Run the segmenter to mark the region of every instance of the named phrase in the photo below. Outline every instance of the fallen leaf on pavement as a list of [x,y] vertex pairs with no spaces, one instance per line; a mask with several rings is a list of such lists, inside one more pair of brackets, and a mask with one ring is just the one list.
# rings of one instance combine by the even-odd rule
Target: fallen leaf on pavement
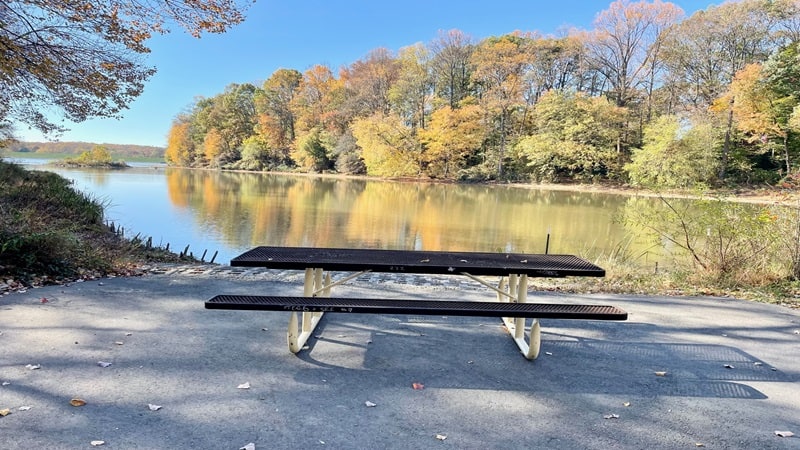
[[365,405],[368,407],[373,407],[377,406],[377,404],[370,401],[365,401]]
[[87,402],[85,400],[78,398],[74,398],[70,400],[70,403],[72,406],[79,407],[86,405]]
[[4,417],[10,414],[11,414],[11,410],[9,409],[0,409],[0,417]]
[[775,435],[781,437],[793,437],[794,435],[794,433],[790,431],[775,431]]
[[250,387],[251,387],[249,382],[246,382],[237,386],[237,389],[250,389]]
[[416,390],[420,390],[424,389],[424,384],[416,382],[412,383],[412,388]]
[[148,408],[152,411],[157,411],[161,409],[162,407],[161,405],[149,404],[148,403]]

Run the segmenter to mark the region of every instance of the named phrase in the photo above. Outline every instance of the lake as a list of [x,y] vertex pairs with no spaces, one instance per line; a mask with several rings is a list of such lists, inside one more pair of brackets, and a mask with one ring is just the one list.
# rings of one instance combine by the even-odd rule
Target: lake
[[636,238],[616,219],[631,197],[623,195],[542,190],[533,188],[495,185],[384,181],[330,177],[260,173],[240,173],[170,168],[160,164],[138,164],[129,169],[116,171],[49,167],[32,160],[18,160],[29,168],[53,171],[75,182],[75,186],[107,205],[106,218],[125,229],[126,235],[152,236],[154,242],[178,252],[187,247],[197,257],[207,250],[206,261],[217,251],[216,262],[228,263],[232,257],[256,245],[337,247],[502,252],[575,254],[590,257],[624,247],[644,265],[653,265],[663,256],[651,243]]

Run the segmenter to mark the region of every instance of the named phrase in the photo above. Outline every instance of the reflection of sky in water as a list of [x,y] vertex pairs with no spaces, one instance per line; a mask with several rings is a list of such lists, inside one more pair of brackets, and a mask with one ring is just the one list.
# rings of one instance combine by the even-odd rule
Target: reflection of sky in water
[[169,242],[170,249],[180,253],[188,244],[192,253],[199,257],[207,250],[206,260],[210,260],[215,251],[219,252],[215,261],[226,263],[242,249],[228,247],[207,224],[198,224],[195,220],[191,209],[173,204],[169,199],[164,166],[145,163],[131,164],[132,168],[115,171],[42,167],[39,163],[28,167],[34,169],[51,171],[73,181],[78,189],[101,201],[106,207],[105,212],[106,220],[124,228],[126,236],[130,237],[139,234],[144,238],[152,237],[154,245],[166,246]]

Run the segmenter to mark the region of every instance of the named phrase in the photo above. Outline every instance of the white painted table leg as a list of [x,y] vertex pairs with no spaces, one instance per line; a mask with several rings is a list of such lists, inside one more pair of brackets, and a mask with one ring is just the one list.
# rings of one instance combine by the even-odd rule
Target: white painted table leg
[[[540,352],[541,334],[540,323],[538,319],[534,318],[531,324],[530,333],[526,341],[525,328],[526,322],[525,318],[511,318],[503,317],[502,319],[514,341],[525,357],[527,359],[532,360],[537,358]],[[527,275],[510,275],[508,278],[508,297],[513,301],[519,303],[527,303],[528,279]]]
[[[296,312],[291,313],[287,334],[287,338],[289,349],[292,353],[298,353],[304,346],[323,316],[323,312],[312,312],[304,311],[300,322]],[[330,296],[330,275],[327,276],[323,286],[323,271],[319,268],[313,269],[308,267],[305,271],[304,284],[304,296],[308,297],[313,296],[316,291],[323,290],[323,296]]]

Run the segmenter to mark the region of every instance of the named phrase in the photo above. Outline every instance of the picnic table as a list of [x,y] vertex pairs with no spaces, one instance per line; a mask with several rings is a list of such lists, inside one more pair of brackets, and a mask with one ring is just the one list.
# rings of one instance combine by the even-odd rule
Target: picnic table
[[[627,320],[627,313],[615,306],[587,304],[553,304],[528,302],[528,277],[559,278],[577,276],[604,277],[605,270],[574,255],[463,252],[259,246],[231,259],[231,266],[297,270],[305,270],[303,296],[237,295],[218,295],[205,302],[206,309],[291,311],[287,338],[290,351],[296,353],[301,350],[325,312],[348,313],[437,315],[450,315],[500,317],[520,350],[527,359],[532,360],[538,356],[540,349],[541,319]],[[495,292],[496,298],[492,301],[472,301],[331,297],[331,288],[370,272],[404,273],[418,276],[435,275],[454,275],[467,277]],[[336,280],[331,277],[334,272],[347,273]],[[499,281],[492,283],[482,277],[499,277]],[[530,330],[525,337],[526,328]]]

